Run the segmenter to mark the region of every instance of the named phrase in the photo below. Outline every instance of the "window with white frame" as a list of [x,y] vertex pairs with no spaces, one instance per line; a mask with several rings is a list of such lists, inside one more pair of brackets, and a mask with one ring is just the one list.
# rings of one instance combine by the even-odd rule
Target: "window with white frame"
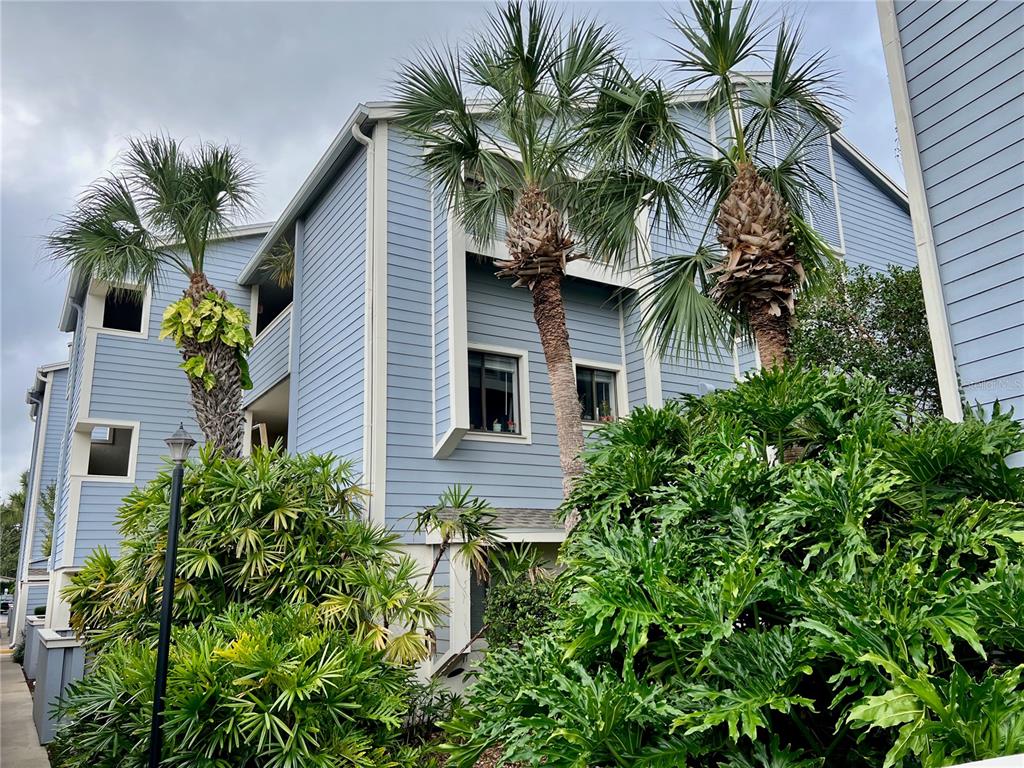
[[469,370],[469,413],[471,430],[521,435],[519,397],[519,361],[517,357],[470,350],[468,354]]
[[110,287],[106,292],[104,300],[102,327],[105,329],[135,332],[141,332],[143,324],[144,294],[142,290],[117,287]]
[[577,392],[580,403],[581,413],[581,420],[585,422],[605,422],[614,420],[617,416],[616,376],[614,372],[600,369],[582,366],[576,366],[576,373]]
[[90,435],[87,471],[89,475],[100,476],[127,477],[129,473],[133,433],[132,427],[97,426],[92,428]]

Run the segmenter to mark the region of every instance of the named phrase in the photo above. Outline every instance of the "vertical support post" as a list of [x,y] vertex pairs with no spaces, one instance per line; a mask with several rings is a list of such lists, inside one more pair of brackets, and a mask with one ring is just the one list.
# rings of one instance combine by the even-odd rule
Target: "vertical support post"
[[182,462],[175,462],[172,474],[167,550],[165,556],[165,563],[158,643],[148,768],[159,768],[162,754],[163,737],[162,730],[164,703],[168,670],[168,663],[176,563],[176,556],[184,466]]

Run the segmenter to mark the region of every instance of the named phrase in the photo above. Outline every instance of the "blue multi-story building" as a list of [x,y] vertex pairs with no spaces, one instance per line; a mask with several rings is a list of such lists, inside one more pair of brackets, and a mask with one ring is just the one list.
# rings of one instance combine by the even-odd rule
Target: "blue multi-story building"
[[922,0],[878,0],[878,12],[911,207],[916,243],[944,413],[954,421],[963,418],[963,401],[990,409],[996,400],[1024,419],[1024,5],[1019,2],[978,2]]
[[[494,505],[506,539],[554,547],[565,535],[552,515],[562,496],[552,401],[529,294],[495,278],[489,262],[505,245],[471,242],[421,168],[420,149],[396,127],[391,104],[359,105],[279,218],[270,225],[238,229],[211,248],[206,257],[209,277],[236,304],[250,308],[255,338],[250,364],[254,387],[245,394],[246,446],[282,440],[290,451],[330,453],[351,461],[370,491],[368,516],[399,531],[411,554],[428,564],[437,542],[413,532],[412,516],[454,482],[470,486]],[[162,467],[163,439],[182,421],[198,436],[178,353],[169,341],[158,341],[161,313],[184,287],[171,280],[131,295],[73,273],[59,324],[72,335],[66,405],[56,418],[61,421],[54,547],[48,563],[47,627],[66,627],[69,615],[59,591],[95,546],[118,547],[114,522],[119,500],[131,486],[147,482]],[[713,363],[689,366],[646,351],[639,335],[635,277],[579,260],[570,264],[564,297],[586,429],[638,406],[731,384],[754,359],[739,349]],[[881,268],[890,263],[913,264],[915,252],[907,201],[902,191],[840,134],[822,141],[810,159],[824,181],[825,197],[813,205],[813,223],[847,261]],[[450,601],[451,618],[438,629],[435,670],[463,650],[479,620],[479,594],[465,565],[443,562],[435,579]],[[295,251],[294,280],[283,288],[264,276],[263,260],[284,239]],[[675,248],[658,229],[647,232],[645,253],[655,260]],[[716,141],[714,125],[701,124],[696,104],[680,104],[680,117]]]

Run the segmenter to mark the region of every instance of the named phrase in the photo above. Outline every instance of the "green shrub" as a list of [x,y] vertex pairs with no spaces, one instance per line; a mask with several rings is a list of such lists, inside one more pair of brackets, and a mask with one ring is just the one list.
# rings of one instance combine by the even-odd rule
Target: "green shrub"
[[771,768],[938,766],[1024,751],[1024,470],[1008,468],[1005,457],[1024,448],[1022,426],[998,411],[987,423],[973,414],[961,425],[915,414],[874,379],[793,368],[763,372],[735,388],[636,414],[600,430],[586,458],[589,473],[567,502],[582,518],[563,549],[558,585],[569,605],[546,635],[488,655],[464,707],[447,725],[453,766],[469,768],[485,748],[502,745],[505,758],[549,766],[678,766]]
[[891,264],[886,272],[876,272],[863,265],[850,268],[841,263],[822,278],[821,285],[798,302],[793,340],[792,353],[810,364],[847,371],[859,370],[881,381],[891,393],[910,396],[921,409],[937,414],[942,412],[919,272],[917,268],[907,270]]
[[24,665],[25,645],[23,639],[15,645],[12,650],[12,661],[19,665]]
[[[410,704],[411,669],[391,664],[371,642],[325,628],[312,606],[280,606],[273,612],[261,612],[236,606],[196,626],[176,629],[171,651],[165,714],[165,765],[253,768],[267,766],[372,766],[377,767],[420,766],[417,748],[402,744],[402,725]],[[71,685],[60,711],[68,720],[54,747],[57,768],[119,768],[146,765],[156,653],[145,644],[121,639],[110,644],[98,657],[94,668],[85,679]]]
[[[428,647],[424,631],[396,632],[396,626],[431,627],[442,609],[435,594],[414,582],[420,571],[410,557],[398,554],[398,536],[365,520],[360,502],[365,492],[354,483],[350,466],[329,456],[290,455],[278,449],[258,450],[248,459],[230,459],[206,450],[185,472],[174,606],[176,624],[196,623],[237,603],[268,610],[283,604],[310,603],[325,625],[372,641],[402,663],[425,657]],[[163,473],[146,486],[132,490],[117,513],[122,542],[118,559],[101,549],[91,554],[62,594],[70,601],[72,626],[99,647],[113,639],[155,640],[167,536],[169,474]]]
[[483,619],[489,652],[497,648],[519,647],[526,638],[535,637],[544,633],[556,617],[557,595],[556,585],[552,578],[536,578],[532,580],[523,575],[509,581],[496,581],[489,587]]
[[37,617],[41,617],[45,616],[46,612],[46,606],[42,605],[40,606],[36,606],[33,610],[33,616]]

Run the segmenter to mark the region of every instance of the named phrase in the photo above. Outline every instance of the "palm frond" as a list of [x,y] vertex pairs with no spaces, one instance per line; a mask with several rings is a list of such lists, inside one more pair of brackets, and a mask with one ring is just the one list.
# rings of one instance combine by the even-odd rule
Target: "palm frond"
[[260,272],[269,279],[274,281],[280,288],[284,289],[293,285],[294,281],[295,258],[294,247],[285,238],[274,245],[264,259]]
[[641,330],[645,340],[656,348],[661,355],[696,361],[721,354],[723,350],[730,348],[734,335],[740,327],[741,320],[727,313],[706,294],[710,284],[707,273],[721,258],[710,249],[702,247],[693,253],[677,254],[654,261],[645,282],[639,286],[642,311]]
[[802,61],[798,60],[802,37],[799,28],[794,29],[784,21],[779,26],[771,59],[761,56],[772,69],[767,83],[762,79],[739,75],[743,87],[738,90],[737,98],[742,109],[750,108],[752,115],[745,132],[752,141],[759,144],[775,130],[782,135],[793,137],[805,133],[809,121],[821,126],[835,126],[839,118],[831,106],[844,98],[835,85],[838,72],[829,68],[827,55],[823,52],[815,53]]
[[[48,238],[49,249],[54,258],[95,279],[111,282],[145,285],[157,283],[161,264],[168,257],[148,231],[133,198],[129,183],[124,177],[110,176],[93,183],[79,199],[71,213],[62,218],[58,227]],[[187,274],[187,267],[177,259],[169,258],[174,264]]]

